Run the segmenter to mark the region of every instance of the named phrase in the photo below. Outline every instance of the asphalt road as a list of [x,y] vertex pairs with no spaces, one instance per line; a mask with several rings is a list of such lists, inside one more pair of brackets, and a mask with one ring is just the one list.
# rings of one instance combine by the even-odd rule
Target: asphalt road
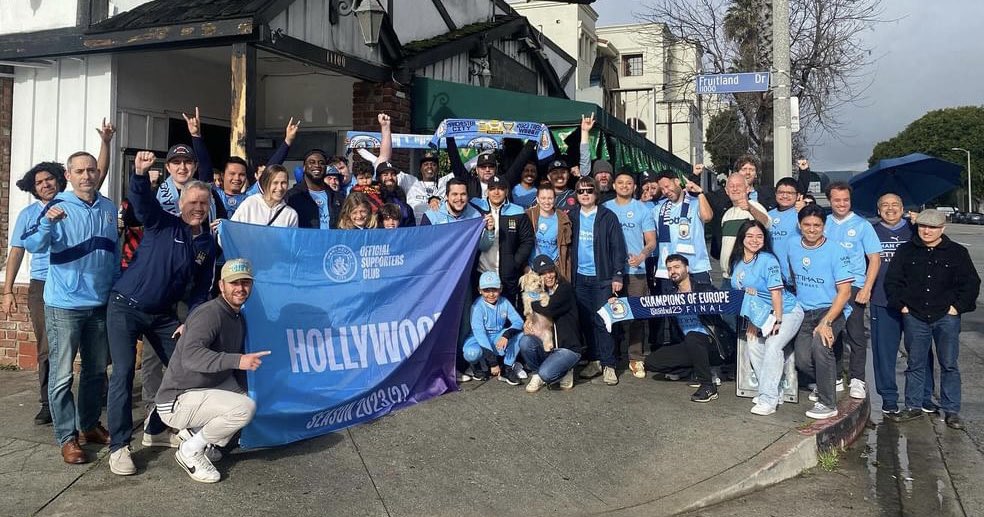
[[[872,386],[869,392],[872,399],[872,422],[866,434],[840,455],[838,467],[828,472],[818,468],[780,484],[732,501],[690,514],[694,516],[721,517],[734,515],[739,508],[743,515],[817,517],[830,515],[847,516],[894,515],[917,516],[984,516],[984,296],[979,296],[977,311],[963,316],[961,340],[962,415],[966,429],[959,431],[949,429],[938,415],[899,425],[881,422],[881,401]],[[984,277],[984,226],[954,224],[946,227],[946,235],[968,248],[980,276]],[[897,369],[900,392],[904,384],[905,359],[900,357]]]

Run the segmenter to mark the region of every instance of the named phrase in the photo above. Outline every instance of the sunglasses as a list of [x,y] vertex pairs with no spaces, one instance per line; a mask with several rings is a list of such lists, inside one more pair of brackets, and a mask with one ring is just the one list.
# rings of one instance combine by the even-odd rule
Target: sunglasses
[[585,194],[592,194],[596,191],[593,189],[577,189],[576,192],[578,195]]

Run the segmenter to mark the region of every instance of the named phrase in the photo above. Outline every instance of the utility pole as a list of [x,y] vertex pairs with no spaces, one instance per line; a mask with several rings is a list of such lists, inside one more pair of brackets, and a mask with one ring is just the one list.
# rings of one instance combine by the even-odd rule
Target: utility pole
[[792,163],[790,89],[790,48],[789,19],[790,13],[789,0],[771,0],[773,15],[772,33],[773,47],[773,69],[772,76],[773,80],[774,146],[774,176],[773,181],[792,175]]

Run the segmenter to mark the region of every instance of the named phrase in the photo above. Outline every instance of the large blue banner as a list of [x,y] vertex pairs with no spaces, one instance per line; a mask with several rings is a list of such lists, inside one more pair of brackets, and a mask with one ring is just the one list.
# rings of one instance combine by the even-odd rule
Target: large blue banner
[[242,434],[242,447],[274,446],[320,435],[355,425],[455,389],[454,365],[461,314],[466,302],[468,276],[481,233],[482,219],[444,225],[386,230],[322,230],[277,228],[224,221],[219,230],[225,258],[247,257],[254,264],[254,290],[243,310],[248,327],[246,347],[249,352],[271,351],[259,369],[248,374],[249,393],[258,406],[255,418]]

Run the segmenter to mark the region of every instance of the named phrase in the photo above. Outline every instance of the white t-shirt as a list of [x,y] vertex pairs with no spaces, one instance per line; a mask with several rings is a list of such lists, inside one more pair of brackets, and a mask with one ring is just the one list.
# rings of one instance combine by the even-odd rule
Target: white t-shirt
[[[283,201],[275,207],[269,207],[263,199],[262,194],[255,194],[246,198],[235,212],[231,220],[238,222],[242,222],[261,225],[267,225],[281,227],[298,227],[298,216],[295,210],[289,206]],[[279,209],[280,212],[271,224],[270,220]]]

